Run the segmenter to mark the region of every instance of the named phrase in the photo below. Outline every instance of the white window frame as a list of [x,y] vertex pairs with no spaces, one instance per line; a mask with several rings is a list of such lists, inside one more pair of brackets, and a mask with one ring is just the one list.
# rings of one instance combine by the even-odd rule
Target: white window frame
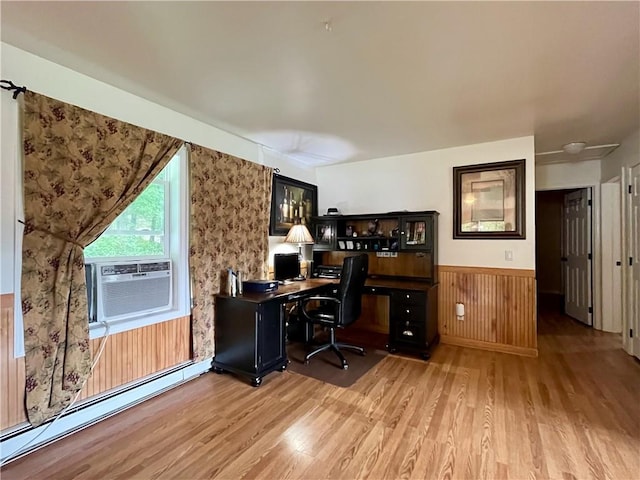
[[109,334],[122,332],[190,315],[190,297],[188,263],[189,241],[189,198],[188,155],[187,150],[185,145],[178,150],[175,160],[170,162],[167,174],[169,195],[165,197],[165,243],[169,245],[165,250],[166,255],[160,256],[155,255],[118,257],[98,257],[87,259],[85,263],[99,263],[124,261],[128,262],[158,259],[168,259],[172,260],[173,305],[171,309],[156,313],[139,315],[133,315],[129,318],[93,323],[89,325],[91,339],[103,337],[106,332],[106,322],[109,326]]

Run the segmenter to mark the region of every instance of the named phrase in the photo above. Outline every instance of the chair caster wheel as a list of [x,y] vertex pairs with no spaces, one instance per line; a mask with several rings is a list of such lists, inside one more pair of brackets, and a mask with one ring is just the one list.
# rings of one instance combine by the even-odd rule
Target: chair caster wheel
[[363,351],[359,354],[362,356],[366,356],[366,351]]
[[258,387],[260,386],[262,382],[262,378],[260,377],[252,379],[251,384],[254,387]]
[[281,373],[282,372],[286,371],[287,367],[286,363],[284,366],[283,364],[280,368]]
[[348,365],[347,363],[343,363],[342,368],[344,370],[348,370]]
[[213,367],[213,372],[220,375],[224,373],[224,370],[219,367]]
[[424,352],[421,354],[421,358],[426,361],[430,359],[430,354],[428,352]]
[[309,360],[305,360],[304,363],[304,365],[308,365],[309,364]]

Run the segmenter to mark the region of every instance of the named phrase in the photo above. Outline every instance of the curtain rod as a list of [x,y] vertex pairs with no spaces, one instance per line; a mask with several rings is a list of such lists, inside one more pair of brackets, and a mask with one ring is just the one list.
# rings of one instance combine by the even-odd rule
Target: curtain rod
[[0,80],[0,88],[14,92],[13,95],[13,100],[17,99],[18,95],[21,93],[25,93],[27,90],[25,86],[20,87],[14,84],[12,81],[8,80]]
[[[16,85],[10,80],[0,80],[0,88],[5,89],[3,90],[13,91],[13,100],[17,99],[18,95],[21,93],[26,93],[27,89],[25,85],[20,87]],[[190,146],[194,145],[191,141],[181,140],[186,144]]]

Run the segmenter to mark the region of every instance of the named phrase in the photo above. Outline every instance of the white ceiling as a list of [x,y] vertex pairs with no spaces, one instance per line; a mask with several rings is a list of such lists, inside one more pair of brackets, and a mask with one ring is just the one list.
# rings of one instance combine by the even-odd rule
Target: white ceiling
[[[618,143],[639,127],[640,90],[640,2],[115,2],[1,2],[1,40],[10,44],[311,164],[325,164],[390,156],[535,134],[536,152],[556,151],[567,142],[584,141],[590,146]],[[13,79],[17,83],[29,86],[29,78]]]

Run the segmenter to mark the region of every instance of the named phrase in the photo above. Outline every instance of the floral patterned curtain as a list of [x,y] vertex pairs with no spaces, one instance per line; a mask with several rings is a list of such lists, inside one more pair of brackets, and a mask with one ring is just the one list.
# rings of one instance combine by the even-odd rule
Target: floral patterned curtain
[[192,146],[190,156],[191,202],[190,253],[193,304],[192,313],[193,354],[196,361],[212,357],[214,353],[214,295],[221,291],[221,278],[228,267],[242,271],[244,278],[267,278],[268,238],[272,169],[225,154],[198,146]]
[[90,372],[91,354],[89,349],[88,318],[83,249],[100,235],[153,179],[173,156],[183,141],[138,127],[28,91],[24,97],[23,130],[25,226],[22,255],[22,302],[25,328],[26,398],[27,415],[32,425],[37,425],[61,411],[82,387]]

